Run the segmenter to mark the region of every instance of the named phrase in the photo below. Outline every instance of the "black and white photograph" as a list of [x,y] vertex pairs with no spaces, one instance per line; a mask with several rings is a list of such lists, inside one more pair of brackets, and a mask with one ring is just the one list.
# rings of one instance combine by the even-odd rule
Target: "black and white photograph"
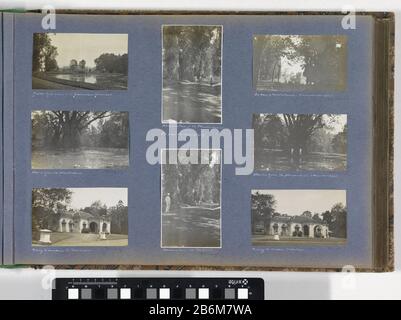
[[347,115],[343,114],[253,114],[253,124],[255,144],[254,153],[255,171],[345,171],[347,167]]
[[162,154],[163,161],[161,171],[161,223],[162,227],[161,244],[163,248],[173,247],[178,248],[221,248],[221,150],[214,149],[208,150],[191,150],[193,157],[197,161],[187,162],[190,151],[163,149]]
[[76,111],[38,110],[31,113],[32,131],[32,157],[31,161],[32,169],[127,169],[129,165],[129,116],[127,112],[101,111],[97,112],[87,111]]
[[84,90],[126,90],[128,85],[128,34],[106,34],[84,33],[33,33],[32,79],[32,89],[63,90],[83,89]]
[[251,208],[252,242],[252,246],[263,246],[277,243],[286,245],[297,244],[303,244],[307,245],[312,244],[322,244],[341,245],[346,243],[347,235],[347,217],[346,194],[346,190],[251,190]]
[[163,25],[162,32],[163,87],[162,92],[162,122],[197,123],[222,123],[222,39],[223,33],[222,26],[190,25]]
[[32,246],[128,246],[128,188],[33,188],[32,193]]
[[258,91],[345,91],[347,83],[347,37],[339,35],[255,35],[253,38],[253,79],[254,89]]

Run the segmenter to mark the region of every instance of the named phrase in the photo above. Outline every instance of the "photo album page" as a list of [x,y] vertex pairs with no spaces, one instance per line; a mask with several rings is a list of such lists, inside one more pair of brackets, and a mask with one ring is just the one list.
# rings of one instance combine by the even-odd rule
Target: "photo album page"
[[3,14],[3,42],[4,68],[4,222],[3,264],[53,264],[139,265],[325,268],[340,269],[346,265],[371,269],[374,264],[374,243],[372,205],[374,58],[374,19],[370,16],[357,16],[355,28],[344,26],[343,15],[185,15],[141,14],[123,15],[57,14],[55,26],[44,26],[44,15],[39,13]]

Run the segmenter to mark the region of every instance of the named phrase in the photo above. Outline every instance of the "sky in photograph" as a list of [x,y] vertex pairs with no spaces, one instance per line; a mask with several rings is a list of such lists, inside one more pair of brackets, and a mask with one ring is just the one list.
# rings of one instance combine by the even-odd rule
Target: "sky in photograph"
[[56,46],[58,54],[56,58],[59,67],[69,66],[72,59],[79,61],[83,59],[86,61],[86,66],[91,68],[95,66],[94,60],[102,54],[105,53],[124,54],[128,53],[128,34],[102,34],[58,33],[56,34],[49,34],[52,45]]
[[343,114],[344,115],[336,115],[335,119],[336,120],[331,122],[327,120],[329,120],[329,117],[325,115],[324,118],[324,120],[329,122],[330,130],[331,133],[336,134],[343,131],[344,127],[347,123],[347,115]]
[[95,201],[99,200],[108,207],[113,206],[117,204],[119,200],[123,201],[126,206],[128,203],[128,193],[127,188],[67,188],[73,192],[71,199],[70,207],[74,209],[80,209],[91,205]]
[[295,215],[299,215],[306,211],[310,211],[313,213],[321,213],[332,208],[334,204],[341,203],[346,206],[346,190],[253,190],[253,193],[257,191],[261,194],[273,194],[276,200],[276,211],[282,214]]

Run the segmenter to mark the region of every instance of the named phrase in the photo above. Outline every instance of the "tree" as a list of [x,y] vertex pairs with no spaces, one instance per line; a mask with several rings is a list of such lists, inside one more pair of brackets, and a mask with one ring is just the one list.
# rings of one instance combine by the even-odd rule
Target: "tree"
[[44,33],[34,33],[33,38],[33,48],[32,69],[33,73],[40,72],[40,71],[44,72],[56,70],[58,69],[56,58],[58,54],[57,51],[57,47],[53,46],[50,38],[48,34]]
[[163,29],[163,77],[169,80],[181,81],[186,80],[200,82],[202,79],[209,82],[211,78],[217,77],[221,77],[221,27],[211,26],[168,26]]
[[121,199],[117,204],[116,206],[110,208],[111,222],[111,233],[116,234],[128,234],[128,208]]
[[318,129],[324,127],[325,123],[323,118],[324,114],[283,114],[282,116],[284,121],[287,132],[287,137],[288,147],[298,150],[301,148],[306,152],[306,145],[313,133]]
[[302,36],[296,47],[297,54],[303,58],[303,67],[307,85],[318,87],[338,89],[343,87],[342,79],[344,78],[346,64],[344,60],[346,50],[344,37],[340,36],[320,37],[322,36]]
[[108,119],[99,125],[99,143],[104,147],[124,148],[128,148],[129,140],[129,121],[127,112],[117,112],[112,114]]
[[100,72],[114,73],[118,73],[126,75],[128,72],[128,55],[126,54],[120,55],[116,55],[112,53],[104,53],[99,56],[99,57],[95,59],[96,70]]
[[77,60],[73,59],[70,61],[70,66],[69,66],[71,71],[73,71],[73,72],[77,70],[78,66],[78,64]]
[[81,144],[81,135],[89,126],[89,125],[98,120],[109,117],[112,113],[108,112],[97,112],[65,111],[43,111],[40,115],[36,115],[36,121],[33,121],[33,125],[40,123],[37,121],[39,118],[41,122],[46,121],[46,134],[50,134],[52,136],[45,138],[49,141],[52,148],[59,148],[70,149],[79,148]]
[[345,206],[341,203],[337,203],[332,207],[330,211],[326,211],[322,214],[322,218],[324,222],[328,225],[329,229],[331,232],[331,236],[341,238],[347,238],[347,210]]
[[256,148],[266,148],[273,149],[281,147],[284,142],[283,136],[285,135],[285,128],[283,124],[282,119],[279,115],[273,114],[254,114],[253,119],[253,125],[255,137],[254,136]]
[[316,130],[315,131],[310,138],[307,144],[307,150],[311,152],[320,152],[329,153],[333,152],[332,144],[333,138],[333,134],[330,132],[325,128],[320,128]]
[[281,74],[281,58],[295,59],[294,50],[294,45],[290,36],[254,36],[253,45],[254,50],[253,63],[253,67],[254,83],[256,84],[261,80],[265,80],[269,82],[279,82]]
[[332,140],[332,145],[333,151],[337,153],[346,154],[347,152],[347,125],[345,125],[342,131],[335,135]]
[[81,60],[79,63],[79,67],[81,71],[85,71],[86,63],[86,61],[85,60]]
[[269,229],[271,219],[275,214],[276,201],[273,194],[265,194],[256,192],[251,194],[252,214],[252,226],[253,230],[258,224],[263,223],[265,231]]
[[322,213],[322,218],[323,222],[324,222],[330,227],[335,220],[335,217],[333,217],[332,212],[328,210],[326,210],[326,211]]
[[312,213],[309,211],[304,211],[302,214],[302,216],[309,218],[312,218]]
[[332,228],[333,234],[335,237],[342,238],[346,238],[347,236],[347,210],[345,206],[341,203],[337,203],[332,207],[331,212],[331,213],[334,218],[334,220],[332,224]]
[[[346,72],[346,44],[344,36],[307,36],[259,35],[254,37],[253,44],[254,51],[253,62],[254,71],[253,72],[255,85],[261,80],[271,83],[275,83],[279,82],[284,83],[301,84],[303,79],[307,80],[305,85],[329,89],[341,90],[345,85],[344,79]],[[284,60],[287,65],[299,65],[303,72],[282,72],[282,63]]]
[[317,213],[315,213],[312,218],[313,220],[318,222],[322,222],[322,219],[321,219],[319,214]]
[[68,189],[64,188],[34,188],[32,191],[32,208],[39,207],[44,207],[52,211],[56,209],[58,204],[62,203],[67,204],[71,199],[72,192]]
[[[207,153],[198,152],[198,160],[197,164],[184,164],[178,159],[177,163],[167,163],[162,165],[162,173],[163,191],[164,197],[168,192],[172,200],[172,207],[178,207],[182,204],[196,204],[203,202],[220,205],[220,165],[218,164],[210,166],[210,162],[214,154],[218,153],[215,151],[211,151]],[[167,160],[169,156],[169,153],[167,153]],[[207,157],[203,159],[202,157]]]
[[72,192],[71,190],[64,188],[33,188],[32,191],[32,231],[35,232],[40,229],[45,228],[50,228],[49,224],[52,225],[56,221],[61,209],[64,210],[71,200]]
[[108,213],[107,206],[104,204],[99,200],[95,201],[88,207],[83,208],[82,211],[89,213],[96,216],[107,216]]

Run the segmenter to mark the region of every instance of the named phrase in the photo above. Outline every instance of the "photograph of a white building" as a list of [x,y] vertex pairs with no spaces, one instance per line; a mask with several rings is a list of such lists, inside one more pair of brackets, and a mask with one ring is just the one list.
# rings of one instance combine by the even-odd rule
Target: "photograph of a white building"
[[251,197],[252,239],[252,244],[256,246],[262,246],[274,243],[297,244],[295,243],[312,244],[344,244],[347,237],[347,221],[346,190],[252,190]]
[[32,192],[32,245],[37,246],[128,246],[128,195],[127,188],[34,188]]

